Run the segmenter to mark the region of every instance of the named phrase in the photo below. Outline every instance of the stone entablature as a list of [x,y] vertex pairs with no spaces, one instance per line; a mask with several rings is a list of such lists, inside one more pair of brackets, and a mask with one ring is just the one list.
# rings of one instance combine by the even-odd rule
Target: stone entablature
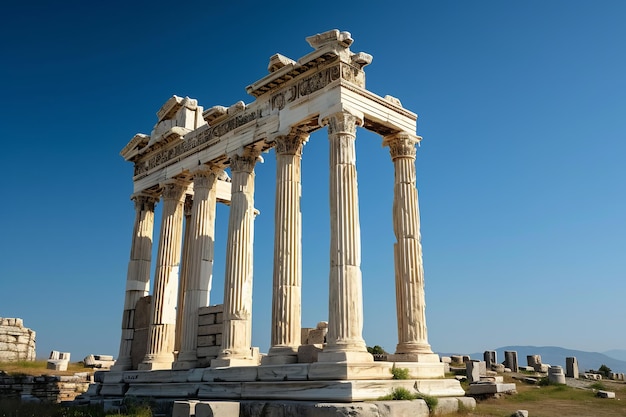
[[36,359],[36,342],[35,340],[36,332],[23,326],[23,320],[20,318],[0,318],[0,362],[33,361]]

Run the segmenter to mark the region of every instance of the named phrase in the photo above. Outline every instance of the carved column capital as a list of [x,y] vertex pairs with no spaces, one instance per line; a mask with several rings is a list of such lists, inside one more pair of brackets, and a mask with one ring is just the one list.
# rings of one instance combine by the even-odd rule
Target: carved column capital
[[406,132],[401,132],[385,137],[382,146],[388,146],[392,160],[399,158],[410,158],[415,159],[416,155],[416,144],[419,144],[422,138],[419,136]]
[[243,154],[234,154],[230,156],[230,164],[231,172],[243,172],[252,173],[254,169],[255,164],[260,158],[260,152],[252,150],[241,153]]
[[145,193],[141,192],[143,193],[138,193],[131,196],[131,200],[133,200],[135,204],[135,210],[142,211],[146,210],[150,211],[154,211],[155,205],[159,199],[158,195],[150,193]]
[[217,179],[223,171],[222,169],[216,167],[204,165],[193,171],[192,170],[193,178],[194,189],[203,188],[211,188]]
[[276,136],[274,140],[275,144],[275,150],[277,155],[296,155],[301,156],[302,152],[302,146],[307,140],[308,142],[309,134],[301,131],[294,131],[287,135]]
[[325,117],[321,121],[322,125],[327,125],[329,135],[344,134],[348,134],[356,137],[356,127],[363,125],[363,120],[360,118],[348,112],[344,111],[345,112],[338,112]]
[[161,194],[164,200],[182,200],[184,196],[184,192],[187,185],[181,181],[174,180],[176,181],[165,182],[162,186]]

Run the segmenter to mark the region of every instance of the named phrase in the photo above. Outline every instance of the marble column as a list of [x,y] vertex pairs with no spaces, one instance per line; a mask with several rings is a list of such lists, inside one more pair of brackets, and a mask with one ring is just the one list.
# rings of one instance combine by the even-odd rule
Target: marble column
[[183,207],[185,199],[186,184],[174,181],[165,184],[162,191],[163,205],[160,235],[155,274],[155,285],[151,310],[151,321],[148,338],[147,352],[142,363],[137,367],[141,370],[170,369],[174,358],[174,346],[175,336],[177,292],[182,240]]
[[189,262],[187,266],[187,274],[188,280],[185,289],[184,302],[182,310],[182,319],[176,327],[181,330],[181,348],[173,369],[189,369],[197,366],[198,322],[198,311],[200,307],[209,305],[214,259],[214,248],[217,182],[217,172],[212,170],[207,166],[203,166],[194,172],[193,181],[194,196],[189,225]]
[[230,157],[231,180],[231,199],[227,243],[223,315],[224,325],[222,337],[222,349],[217,359],[212,360],[211,367],[254,365],[258,364],[258,358],[254,356],[251,347],[252,294],[253,274],[253,239],[255,210],[254,205],[254,167],[259,155],[258,151],[244,150],[244,154],[235,154]]
[[122,331],[119,354],[115,364],[112,369],[118,371],[128,370],[132,369],[131,350],[131,345],[134,338],[135,316],[135,307],[138,300],[149,294],[154,215],[155,203],[159,200],[156,195],[139,193],[133,196],[136,213],[130,253],[130,260],[128,266],[123,316],[122,321]]
[[416,171],[415,166],[416,146],[422,138],[410,133],[401,132],[384,138],[383,145],[388,146],[394,166],[394,178],[393,223],[394,231],[397,241],[394,246],[398,342],[393,359],[405,361],[433,361],[431,348],[428,342],[425,315],[425,303],[418,195],[416,184]]
[[300,203],[301,193],[301,158],[303,146],[309,135],[303,132],[295,132],[287,136],[278,136],[275,141],[276,163],[275,229],[272,310],[271,347],[267,356],[263,357],[262,364],[275,364],[296,363],[298,347],[301,343],[301,296],[302,274],[302,224]]
[[356,127],[363,122],[350,113],[340,112],[323,119],[323,124],[327,124],[330,144],[330,266],[329,289],[329,309],[327,343],[323,351],[318,356],[318,362],[371,362],[374,358],[367,352],[365,343],[362,337],[363,321],[362,276],[360,267],[361,259],[361,247],[355,147]]
[[189,280],[188,276],[189,272],[190,252],[190,235],[191,213],[193,201],[192,196],[187,195],[185,199],[184,208],[184,228],[183,239],[182,258],[179,276],[178,294],[176,312],[176,327],[174,352],[180,352],[182,344],[182,336],[184,324],[184,318],[183,314],[185,299],[186,288]]

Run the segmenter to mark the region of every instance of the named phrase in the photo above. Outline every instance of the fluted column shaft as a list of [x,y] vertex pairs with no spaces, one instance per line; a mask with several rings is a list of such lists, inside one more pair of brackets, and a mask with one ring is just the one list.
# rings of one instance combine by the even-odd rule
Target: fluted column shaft
[[138,300],[149,294],[151,260],[155,204],[159,198],[153,195],[138,194],[132,197],[134,201],[136,213],[130,253],[130,260],[128,266],[123,316],[122,321],[122,331],[119,354],[114,366],[114,370],[128,370],[132,368],[131,347],[134,336],[134,329],[135,307]]
[[191,229],[191,221],[192,199],[190,195],[187,195],[184,203],[184,227],[182,253],[182,258],[179,275],[178,292],[176,314],[176,327],[174,352],[181,352],[184,322],[184,317],[183,313],[185,301],[186,290],[189,279],[188,275],[189,271],[191,236],[190,227]]
[[[361,259],[361,250],[355,145],[357,117],[345,112],[331,115],[323,121],[328,127],[330,146],[330,219],[331,223],[330,238],[329,315],[327,342],[324,352],[331,354],[318,356],[318,361],[360,360],[371,360],[371,355],[367,354],[365,343],[362,337],[363,321],[362,276],[360,267]],[[364,352],[366,355],[347,355],[351,353]],[[332,356],[333,352],[346,353]]]
[[281,363],[297,362],[297,349],[301,342],[301,296],[302,274],[302,224],[300,203],[301,193],[301,160],[302,148],[309,135],[297,132],[291,135],[277,137],[275,149],[277,163],[275,209],[275,227],[272,314],[271,347],[268,353],[268,362],[272,362],[272,356],[281,356]]
[[255,152],[242,155],[233,155],[230,159],[230,165],[232,178],[231,201],[228,229],[224,297],[224,325],[222,339],[222,350],[217,359],[212,361],[211,366],[229,366],[252,360],[251,347],[252,290],[253,278],[253,246],[255,210],[254,205],[254,167],[259,154]]
[[197,363],[198,309],[209,305],[214,259],[214,247],[217,187],[217,174],[205,166],[194,173],[193,184],[194,192],[189,231],[189,263],[187,267],[187,281],[182,312],[183,322],[177,326],[181,331],[181,350],[173,368],[179,369],[186,369],[193,368]]
[[162,192],[163,208],[155,278],[155,284],[151,312],[151,324],[149,330],[147,352],[143,361],[138,368],[144,370],[170,368],[174,358],[173,354],[175,337],[177,291],[182,239],[183,207],[186,187],[178,182],[166,183]]
[[418,136],[407,133],[400,133],[385,138],[384,144],[388,146],[394,166],[394,177],[393,224],[397,242],[394,246],[398,337],[397,354],[426,353],[432,353],[427,337],[427,332],[425,314],[425,300],[418,195],[416,184],[416,171],[415,167],[416,145],[422,139]]

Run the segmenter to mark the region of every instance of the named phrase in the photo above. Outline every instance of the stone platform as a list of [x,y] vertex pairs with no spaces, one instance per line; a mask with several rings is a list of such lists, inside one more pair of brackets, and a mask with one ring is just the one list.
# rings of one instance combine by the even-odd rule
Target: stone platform
[[[346,402],[373,400],[390,394],[392,390],[399,387],[436,397],[456,397],[466,395],[456,379],[442,379],[441,363],[402,363],[380,362],[357,364],[338,363],[328,364],[318,362],[309,364],[296,364],[249,366],[216,368],[199,368],[187,370],[174,370],[102,372],[98,386],[90,389],[90,394],[103,398],[130,396],[138,397],[189,399],[226,399],[249,400],[255,399],[276,400],[300,400]],[[409,369],[409,380],[394,380],[391,371],[393,366]]]

